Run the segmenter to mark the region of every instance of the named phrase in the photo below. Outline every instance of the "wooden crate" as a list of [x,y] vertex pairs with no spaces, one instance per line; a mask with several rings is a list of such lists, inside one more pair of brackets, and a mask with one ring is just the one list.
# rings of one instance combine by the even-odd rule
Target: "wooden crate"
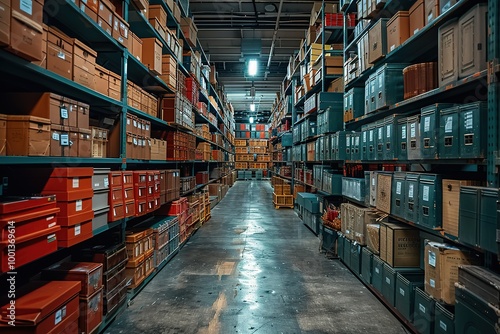
[[242,147],[246,147],[247,145],[247,141],[244,139],[235,139],[234,142],[235,146]]
[[274,193],[273,194],[273,202],[276,208],[280,208],[284,207],[289,208],[293,208],[294,206],[294,200],[292,195],[278,195]]

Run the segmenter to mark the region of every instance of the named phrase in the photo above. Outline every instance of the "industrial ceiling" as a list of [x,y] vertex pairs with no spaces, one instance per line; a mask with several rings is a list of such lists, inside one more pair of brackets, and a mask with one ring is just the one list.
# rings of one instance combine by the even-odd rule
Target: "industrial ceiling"
[[[235,110],[235,122],[248,122],[249,116],[254,116],[257,122],[263,123],[267,122],[274,101],[287,72],[288,63],[291,55],[298,51],[301,40],[305,38],[310,19],[314,1],[292,0],[273,1],[255,0],[225,1],[207,0],[190,0],[189,5],[194,21],[198,28],[198,38],[211,63],[215,65],[218,73],[218,82],[224,86],[227,95]],[[257,58],[259,64],[257,76],[252,77],[248,76],[246,63],[249,58]],[[253,101],[256,105],[255,112],[250,112],[250,105]]]

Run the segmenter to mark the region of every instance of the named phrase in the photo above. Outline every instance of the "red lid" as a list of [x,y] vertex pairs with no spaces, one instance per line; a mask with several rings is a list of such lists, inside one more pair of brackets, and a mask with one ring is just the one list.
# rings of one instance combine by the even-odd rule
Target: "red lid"
[[54,168],[50,176],[52,178],[61,178],[72,177],[92,177],[94,173],[92,167],[78,167],[64,168],[60,167],[58,168]]
[[6,214],[29,209],[53,204],[55,202],[55,198],[54,194],[49,196],[31,197],[20,197],[14,196],[10,197],[6,196],[0,196],[0,214]]

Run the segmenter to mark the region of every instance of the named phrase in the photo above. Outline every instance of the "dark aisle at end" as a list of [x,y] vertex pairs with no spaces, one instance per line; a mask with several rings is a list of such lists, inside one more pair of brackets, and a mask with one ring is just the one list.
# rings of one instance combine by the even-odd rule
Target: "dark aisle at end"
[[383,334],[407,333],[402,325],[339,260],[331,260],[319,252],[319,239],[309,231],[291,209],[275,209],[272,202],[272,189],[269,181],[237,181],[225,198],[212,210],[212,219],[197,232],[172,260],[144,289],[132,302],[130,306],[106,329],[105,333],[143,333],[147,334],[182,333],[224,334],[231,333],[358,333]]

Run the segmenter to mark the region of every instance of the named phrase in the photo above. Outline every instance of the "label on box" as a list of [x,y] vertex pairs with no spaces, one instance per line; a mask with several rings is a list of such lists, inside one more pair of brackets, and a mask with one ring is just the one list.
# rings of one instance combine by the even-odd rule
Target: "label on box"
[[375,178],[372,178],[372,186],[375,186]]
[[401,193],[401,182],[397,182],[396,185],[396,194],[400,195]]
[[70,145],[69,134],[61,134],[60,137],[60,145],[63,146],[68,146]]
[[104,180],[104,187],[108,188],[109,186],[109,181],[108,177],[105,177]]
[[428,264],[432,266],[433,267],[437,266],[436,265],[436,254],[434,252],[430,251],[428,251]]
[[366,143],[367,141],[367,139],[366,132],[363,132],[363,143]]
[[375,271],[378,275],[380,272],[379,268],[375,268]]
[[67,119],[69,118],[68,109],[66,107],[62,106],[60,108],[60,117],[63,119]]
[[429,201],[429,186],[424,186],[423,189],[423,201]]
[[390,285],[391,283],[391,281],[389,277],[386,277],[385,279],[386,283]]
[[135,119],[133,122],[133,126],[137,128],[137,122]]
[[390,51],[393,51],[395,49],[395,45],[393,45],[390,47]]
[[415,138],[416,136],[416,123],[411,123],[410,126],[410,138]]
[[419,32],[419,28],[418,28],[414,30],[413,34],[417,34]]
[[127,118],[127,125],[130,125],[131,124],[130,119],[131,118]]
[[406,132],[407,132],[406,130],[406,126],[403,126],[402,128],[401,135],[402,139],[405,139],[406,141]]
[[404,289],[400,288],[400,294],[403,296],[405,296],[405,292]]
[[414,186],[415,185],[411,184],[409,186],[408,196],[411,198],[413,198],[414,194],[413,196],[414,190]]
[[378,84],[379,88],[382,88],[383,86],[383,76],[379,76],[378,79]]
[[359,137],[357,137],[359,136],[355,137],[355,145],[358,146],[359,146],[360,142],[359,144]]
[[76,211],[81,211],[83,208],[83,201],[81,200],[77,200],[76,203]]
[[445,124],[445,133],[449,133],[452,132],[453,124],[453,119],[450,115],[449,117],[447,117]]
[[81,233],[81,226],[82,225],[79,224],[75,225],[74,234],[76,236],[80,235]]
[[33,1],[31,0],[21,0],[20,3],[20,10],[24,11],[26,13],[31,16],[32,14],[33,16]]
[[77,177],[75,178],[73,178],[72,183],[72,187],[75,188],[79,188],[79,178]]
[[369,133],[369,141],[373,141],[373,130],[370,130]]
[[350,147],[350,140],[347,140],[346,142],[346,146],[349,147]]
[[471,111],[467,112],[466,112],[464,116],[465,118],[465,129],[472,129],[473,127],[473,112]]
[[56,325],[60,323],[66,316],[66,306],[64,306],[64,307],[57,311],[56,310],[54,324]]
[[63,60],[65,60],[65,53],[63,51],[59,51],[57,57]]
[[390,138],[391,131],[392,127],[392,125],[387,125],[386,128],[386,138]]
[[58,133],[53,133],[52,135],[52,139],[56,141],[59,141],[60,139],[60,137]]
[[382,128],[379,128],[378,131],[378,140],[382,140],[383,135],[382,134]]
[[432,288],[435,288],[436,282],[435,284],[435,280],[431,279],[430,278],[429,283]]
[[419,303],[419,310],[423,313],[427,312],[426,311],[425,305],[424,307],[423,305]]
[[424,118],[424,132],[428,132],[430,129],[430,116]]
[[447,329],[447,326],[441,319],[440,322],[440,328],[444,330],[446,333]]

